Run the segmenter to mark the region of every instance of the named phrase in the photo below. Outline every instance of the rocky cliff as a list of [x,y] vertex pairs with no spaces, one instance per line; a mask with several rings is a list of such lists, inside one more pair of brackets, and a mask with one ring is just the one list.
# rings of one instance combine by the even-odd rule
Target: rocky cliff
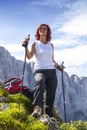
[[[6,79],[7,81],[9,78],[16,77],[21,77],[21,79],[23,75],[23,71],[24,63],[22,61],[18,60],[17,60],[12,56],[11,55],[5,48],[0,46],[0,79],[3,83]],[[33,82],[33,77],[31,68],[29,64],[27,62],[25,66],[24,81],[24,85],[29,86],[31,86],[32,88]]]

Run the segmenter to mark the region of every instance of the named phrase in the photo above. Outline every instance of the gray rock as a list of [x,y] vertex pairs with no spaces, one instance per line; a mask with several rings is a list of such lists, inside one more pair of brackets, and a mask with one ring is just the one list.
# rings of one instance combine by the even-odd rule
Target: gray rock
[[[0,46],[0,81],[4,82],[5,81],[9,79],[14,77],[18,77],[22,78],[23,72],[23,68],[24,64],[23,61],[17,60],[12,56],[10,54],[6,49],[5,51],[5,48]],[[33,87],[33,76],[31,67],[30,67],[29,63],[26,63],[24,77],[24,85],[29,87]]]

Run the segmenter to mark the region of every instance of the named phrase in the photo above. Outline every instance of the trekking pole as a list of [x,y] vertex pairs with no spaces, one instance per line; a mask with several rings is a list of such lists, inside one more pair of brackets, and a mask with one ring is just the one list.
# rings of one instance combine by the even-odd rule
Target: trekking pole
[[[27,44],[23,44],[21,45],[25,47],[25,52],[24,63],[23,68],[22,81],[21,87],[20,94],[19,107],[20,108],[21,101],[22,93],[22,88],[24,79],[24,75],[26,64],[26,60],[27,52],[28,42],[25,43]],[[28,39],[30,40],[30,35],[28,35]]]
[[[64,120],[66,123],[66,103],[65,94],[64,83],[64,79],[63,70],[61,70],[62,74],[62,84],[63,96],[64,109]],[[61,66],[63,66],[64,62],[62,62]]]

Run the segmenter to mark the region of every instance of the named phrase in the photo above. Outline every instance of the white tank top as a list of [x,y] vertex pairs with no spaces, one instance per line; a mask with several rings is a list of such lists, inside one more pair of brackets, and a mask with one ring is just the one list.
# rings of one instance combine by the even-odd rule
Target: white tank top
[[35,43],[35,63],[34,70],[39,69],[54,69],[53,60],[52,62],[53,50],[52,45],[50,43],[44,44],[39,41],[38,41],[36,42]]

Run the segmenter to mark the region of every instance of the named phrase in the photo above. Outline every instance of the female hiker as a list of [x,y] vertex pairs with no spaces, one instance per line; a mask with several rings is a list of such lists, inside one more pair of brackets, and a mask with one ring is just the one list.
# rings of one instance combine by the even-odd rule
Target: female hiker
[[[51,40],[51,30],[49,26],[50,25],[44,24],[40,24],[36,31],[35,38],[36,36],[36,41],[32,43],[29,49],[27,47],[27,58],[30,59],[34,56],[35,56],[34,74],[35,90],[33,96],[33,103],[34,110],[32,114],[32,116],[37,117],[41,116],[42,113],[44,92],[46,92],[45,95],[46,101],[45,99],[44,113],[48,115],[49,117],[53,117],[53,111],[52,113],[55,98],[55,94],[57,85],[57,79],[55,67],[59,66],[60,69],[62,70],[65,68],[58,65],[55,61],[54,58],[54,47],[52,43],[50,42]],[[27,41],[28,43],[29,38],[25,38],[23,42],[23,45],[26,45]]]

